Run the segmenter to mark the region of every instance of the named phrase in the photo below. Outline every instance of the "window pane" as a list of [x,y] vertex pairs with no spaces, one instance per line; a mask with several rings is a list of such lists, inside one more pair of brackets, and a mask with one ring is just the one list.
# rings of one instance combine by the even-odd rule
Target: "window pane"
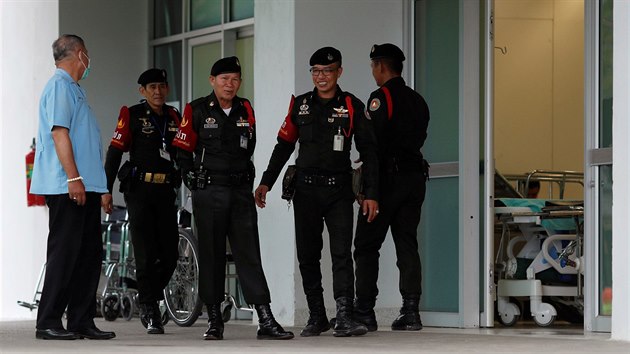
[[238,95],[248,99],[253,102],[254,98],[254,84],[253,80],[254,78],[253,69],[254,64],[253,57],[254,37],[246,37],[248,38],[237,39],[235,45],[236,55],[241,63],[242,77],[243,80]]
[[162,0],[154,0],[154,38],[159,38],[182,33],[182,2],[178,1]]
[[167,72],[168,81],[170,90],[166,100],[170,103],[175,102],[178,102],[174,105],[181,110],[182,84],[182,77],[181,73],[182,61],[182,42],[175,42],[164,45],[154,47],[154,63],[155,67],[165,69]]
[[248,18],[254,17],[254,0],[230,0],[230,21],[235,21]]
[[209,95],[212,90],[209,81],[209,79],[211,68],[215,61],[221,58],[221,42],[214,42],[196,46],[192,48],[192,93],[191,100]]
[[194,30],[221,24],[221,0],[190,0],[190,16],[191,30]]
[[602,0],[600,3],[600,54],[600,116],[600,137],[599,148],[612,147],[612,107],[613,87],[612,83],[613,77],[613,67],[612,63],[613,55],[613,0]]

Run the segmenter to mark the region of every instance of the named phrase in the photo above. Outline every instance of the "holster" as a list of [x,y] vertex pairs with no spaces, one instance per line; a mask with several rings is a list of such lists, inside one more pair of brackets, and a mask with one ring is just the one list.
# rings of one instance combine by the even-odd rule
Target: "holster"
[[291,201],[295,193],[296,177],[296,172],[297,170],[296,165],[289,165],[287,168],[282,181],[282,193],[281,198],[288,201]]
[[117,174],[117,176],[120,182],[119,191],[123,193],[129,192],[131,188],[131,182],[132,180],[134,167],[128,159],[120,168]]

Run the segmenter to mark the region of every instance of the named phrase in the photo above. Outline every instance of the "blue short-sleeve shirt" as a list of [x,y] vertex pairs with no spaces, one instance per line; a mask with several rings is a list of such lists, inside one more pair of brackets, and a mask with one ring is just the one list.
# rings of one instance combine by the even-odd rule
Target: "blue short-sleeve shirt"
[[87,192],[107,193],[106,178],[103,166],[103,155],[100,132],[96,119],[88,103],[84,89],[79,86],[65,70],[58,68],[45,86],[40,100],[39,117],[39,126],[32,180],[30,191],[32,194],[47,195],[64,194],[68,193],[68,178],[57,155],[52,135],[53,126],[61,126],[69,129],[69,134],[72,144],[74,157],[79,173],[83,178],[83,183]]

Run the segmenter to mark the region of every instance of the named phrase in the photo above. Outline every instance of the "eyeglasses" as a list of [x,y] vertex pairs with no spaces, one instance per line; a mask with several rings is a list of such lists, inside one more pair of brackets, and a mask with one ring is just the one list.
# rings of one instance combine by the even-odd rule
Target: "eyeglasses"
[[337,68],[326,68],[320,69],[313,67],[308,70],[311,72],[312,76],[316,77],[322,74],[327,77],[331,76],[333,72],[335,72],[339,69]]

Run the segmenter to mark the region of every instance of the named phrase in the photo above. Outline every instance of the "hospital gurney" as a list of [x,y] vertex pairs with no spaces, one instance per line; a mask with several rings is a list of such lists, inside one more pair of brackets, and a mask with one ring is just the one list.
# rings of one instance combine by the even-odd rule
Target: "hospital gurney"
[[[583,209],[581,203],[563,202],[556,203],[539,199],[505,199],[497,199],[495,213],[502,226],[501,238],[495,263],[497,274],[497,306],[500,323],[509,326],[514,325],[521,315],[520,307],[510,301],[510,297],[528,297],[530,301],[530,309],[533,320],[540,326],[550,326],[558,315],[557,306],[571,307],[583,314],[582,289],[582,276],[584,269],[584,263],[581,254],[582,241],[581,224]],[[543,297],[557,299],[556,306],[548,302],[543,302]],[[515,225],[521,233],[513,236],[510,231]],[[518,253],[516,246],[525,243]]]

